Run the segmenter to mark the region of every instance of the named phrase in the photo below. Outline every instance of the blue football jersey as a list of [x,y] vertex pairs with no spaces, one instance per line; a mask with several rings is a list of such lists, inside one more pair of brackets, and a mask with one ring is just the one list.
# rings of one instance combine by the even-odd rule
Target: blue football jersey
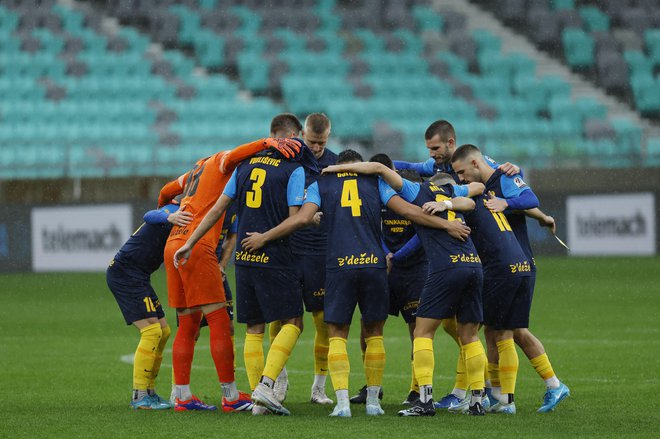
[[470,235],[479,254],[484,268],[484,277],[491,277],[529,276],[532,269],[531,261],[524,253],[504,213],[492,211],[486,207],[485,202],[494,195],[503,199],[502,188],[500,180],[503,175],[501,171],[496,170],[486,184],[485,193],[475,198],[476,206],[475,210],[465,214],[466,223],[473,230]]
[[250,253],[243,250],[240,243],[247,236],[247,232],[264,232],[278,225],[289,216],[289,206],[301,206],[304,199],[304,169],[299,163],[283,159],[280,154],[273,151],[266,151],[245,161],[234,171],[223,193],[232,198],[238,207],[237,215],[239,219],[238,223],[235,265],[274,268],[293,268],[294,262],[288,236],[269,243],[256,253]]
[[[436,272],[458,267],[477,267],[481,266],[480,258],[474,245],[469,238],[464,242],[452,237],[446,231],[419,225],[414,225],[424,247],[429,263],[429,272]],[[421,207],[427,202],[450,200],[456,196],[453,185],[437,186],[429,181],[422,183],[414,183],[404,179],[404,184],[400,193],[405,200]],[[438,216],[449,221],[464,221],[463,214],[449,210],[439,213]]]
[[[381,210],[382,231],[384,244],[390,252],[395,253],[405,246],[416,234],[416,229],[411,221],[399,215],[384,206]],[[396,262],[396,266],[405,267],[415,266],[426,262],[426,257],[424,247],[422,245],[402,261]]]
[[[291,245],[294,253],[299,254],[325,255],[327,244],[327,227],[325,219],[322,217],[318,227],[308,227],[295,232],[291,237]],[[317,162],[319,170],[336,163],[338,155],[326,148],[323,155]],[[306,166],[305,171],[305,187],[308,187],[318,179],[320,174],[314,172]]]
[[132,267],[148,276],[157,270],[164,260],[163,252],[169,235],[173,225],[167,221],[167,216],[171,213],[175,212],[179,209],[179,205],[169,204],[155,211],[148,212],[145,216],[145,220],[149,219],[149,214],[154,220],[147,222],[146,221],[136,230],[115,255],[114,260],[122,262],[128,266]]
[[[396,160],[392,162],[397,170],[404,170],[408,169],[416,171],[421,177],[429,177],[439,172],[447,173],[458,183],[460,183],[460,179],[453,169],[451,163],[436,163],[434,158],[429,158],[424,162],[414,163]],[[484,157],[487,163],[491,168],[496,169],[501,165],[488,156],[484,155]]]
[[390,198],[396,194],[393,189],[377,177],[345,172],[332,174],[322,175],[317,182],[308,187],[305,202],[315,203],[322,210],[328,229],[328,243],[326,255],[326,269],[331,270],[341,270],[373,267],[382,269],[386,266],[384,253],[381,246],[381,204],[386,205]]

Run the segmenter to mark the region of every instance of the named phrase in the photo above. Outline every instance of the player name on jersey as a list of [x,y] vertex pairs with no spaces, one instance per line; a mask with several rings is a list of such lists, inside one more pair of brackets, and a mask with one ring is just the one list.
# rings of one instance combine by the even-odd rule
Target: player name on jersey
[[249,164],[255,164],[259,163],[277,167],[279,166],[282,160],[266,156],[263,156],[259,157],[254,157],[250,159]]

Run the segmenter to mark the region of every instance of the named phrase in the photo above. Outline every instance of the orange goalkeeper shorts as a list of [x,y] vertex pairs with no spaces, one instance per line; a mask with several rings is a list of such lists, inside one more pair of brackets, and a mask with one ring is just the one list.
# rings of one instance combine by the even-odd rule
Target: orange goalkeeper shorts
[[222,276],[218,264],[215,249],[201,243],[195,246],[188,261],[183,265],[179,265],[178,269],[174,267],[173,258],[175,253],[186,241],[175,239],[167,242],[164,253],[164,263],[167,277],[168,295],[169,306],[175,308],[190,308],[213,303],[226,302]]

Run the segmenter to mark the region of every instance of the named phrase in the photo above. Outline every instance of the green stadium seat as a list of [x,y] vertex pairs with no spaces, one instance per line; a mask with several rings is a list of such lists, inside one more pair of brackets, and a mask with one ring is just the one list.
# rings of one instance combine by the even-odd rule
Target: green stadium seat
[[551,4],[553,9],[557,10],[566,9],[574,9],[575,5],[574,0],[551,0]]
[[571,28],[563,30],[562,39],[566,61],[573,69],[579,69],[591,67],[594,63],[594,51],[595,43],[593,38],[581,29]]
[[480,52],[482,51],[501,52],[501,38],[489,31],[484,29],[474,29],[471,34],[473,39],[476,43]]
[[584,21],[587,28],[590,32],[605,32],[609,31],[610,27],[610,19],[608,15],[603,12],[598,8],[594,6],[586,6],[579,8],[579,14]]
[[444,27],[444,21],[442,16],[432,9],[427,6],[421,5],[415,5],[412,9],[412,14],[415,20],[416,28],[419,32],[431,31],[442,32]]

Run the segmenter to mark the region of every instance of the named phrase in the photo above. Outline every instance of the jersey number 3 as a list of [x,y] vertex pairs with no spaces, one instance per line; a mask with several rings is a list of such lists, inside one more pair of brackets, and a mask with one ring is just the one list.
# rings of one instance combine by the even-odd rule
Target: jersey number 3
[[353,217],[361,216],[361,209],[362,201],[359,197],[357,182],[357,180],[353,179],[344,180],[342,190],[341,198],[340,202],[341,207],[348,207],[351,209],[351,213]]
[[246,192],[246,206],[252,208],[257,208],[261,207],[262,201],[262,187],[265,181],[266,175],[266,170],[258,168],[254,168],[250,174],[250,180],[253,181],[251,190]]

